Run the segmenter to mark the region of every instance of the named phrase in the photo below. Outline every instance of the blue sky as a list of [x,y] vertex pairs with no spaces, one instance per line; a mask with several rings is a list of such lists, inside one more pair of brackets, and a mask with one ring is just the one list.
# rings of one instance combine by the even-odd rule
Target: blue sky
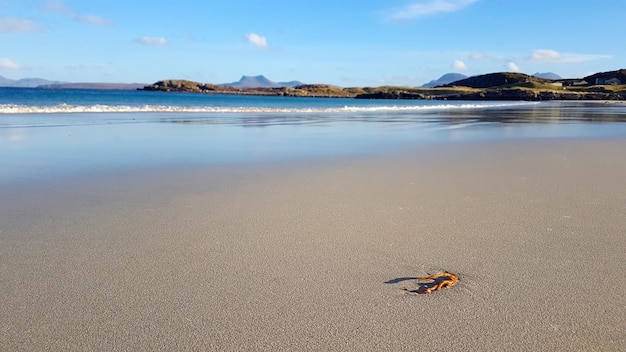
[[449,72],[458,72],[471,75],[502,71],[537,72],[554,72],[564,77],[581,77],[591,73],[626,68],[626,46],[622,40],[626,27],[623,17],[626,12],[626,0],[591,0],[320,0],[316,1],[258,0],[0,0],[0,75],[13,79],[32,77],[75,82],[127,82],[150,83],[163,79],[187,79],[209,83],[235,82],[243,75],[262,74],[275,81],[299,80],[308,83],[327,83],[342,86],[420,85]]

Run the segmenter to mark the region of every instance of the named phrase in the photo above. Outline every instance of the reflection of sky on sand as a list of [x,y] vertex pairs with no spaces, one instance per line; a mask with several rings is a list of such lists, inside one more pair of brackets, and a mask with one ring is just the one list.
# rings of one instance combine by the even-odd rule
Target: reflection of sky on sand
[[6,130],[8,131],[3,131],[6,133],[0,133],[0,142],[8,142],[6,143],[14,142],[18,142],[24,140],[26,137],[23,129],[17,128],[10,128]]
[[[624,109],[590,109],[575,105],[570,110],[564,109],[515,108],[507,109],[448,111],[420,115],[404,114],[325,114],[236,114],[232,115],[188,114],[124,114],[60,115],[55,118],[36,116],[30,120],[26,116],[18,117],[23,123],[0,126],[0,183],[21,179],[25,180],[79,173],[101,172],[109,170],[180,165],[215,165],[237,163],[256,163],[301,160],[308,158],[383,153],[408,147],[425,147],[437,143],[507,139],[514,138],[535,138],[626,137],[626,123],[610,121],[624,121]],[[38,119],[45,123],[35,123],[33,127],[24,127]]]

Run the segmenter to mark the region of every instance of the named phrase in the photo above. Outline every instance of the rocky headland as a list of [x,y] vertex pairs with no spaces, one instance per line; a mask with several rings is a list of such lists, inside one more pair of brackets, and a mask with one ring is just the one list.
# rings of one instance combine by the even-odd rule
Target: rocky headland
[[210,84],[184,80],[163,80],[144,87],[141,90],[169,92],[186,92],[195,93],[218,94],[254,95],[269,96],[296,96],[319,97],[354,97],[354,94],[341,88],[323,84],[304,84],[293,87],[284,86],[280,87],[256,87],[250,88]]
[[293,86],[243,87],[202,83],[186,80],[164,80],[145,86],[141,90],[169,92],[184,92],[214,94],[229,94],[275,96],[318,97],[369,99],[410,99],[433,100],[517,100],[532,101],[555,100],[626,100],[626,68],[621,70],[598,73],[579,79],[561,79],[555,80],[518,73],[502,72],[469,77],[441,86],[431,88],[421,87],[398,87],[394,86],[372,87],[357,87],[343,88],[325,84],[301,84]]

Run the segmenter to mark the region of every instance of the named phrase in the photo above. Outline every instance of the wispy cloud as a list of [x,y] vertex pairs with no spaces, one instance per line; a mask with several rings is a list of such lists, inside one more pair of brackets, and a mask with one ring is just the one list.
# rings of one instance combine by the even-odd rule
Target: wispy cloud
[[529,61],[540,62],[563,63],[576,63],[610,58],[610,55],[585,54],[569,53],[561,53],[555,50],[551,49],[535,49],[532,53],[528,59]]
[[17,69],[21,68],[21,65],[18,63],[7,58],[0,58],[0,68],[3,69]]
[[483,53],[474,52],[467,55],[467,58],[470,60],[480,61],[483,60],[492,60],[493,58],[493,56],[489,54]]
[[518,72],[519,68],[516,62],[525,62],[549,64],[563,64],[578,63],[611,58],[610,55],[589,54],[569,53],[562,53],[556,50],[550,49],[537,49],[528,54],[514,54],[482,53],[476,52],[467,54],[467,59],[474,61],[483,61],[502,62],[504,68],[511,71]]
[[62,3],[61,1],[57,0],[48,0],[42,5],[41,9],[47,12],[48,12],[67,15],[74,15],[76,11],[72,8]]
[[101,26],[112,26],[113,24],[112,22],[101,17],[92,15],[88,15],[90,16],[78,16],[77,15],[76,20],[82,23]]
[[415,1],[405,7],[392,9],[386,12],[385,18],[390,21],[407,21],[419,18],[436,14],[454,12],[462,9],[478,1],[479,0],[423,0],[419,1]]
[[563,58],[562,57],[560,53],[554,50],[548,49],[536,49],[538,50],[534,50],[530,58],[533,61],[559,61]]
[[152,46],[165,46],[169,45],[169,41],[166,38],[162,37],[143,37],[135,40],[135,43],[136,42],[143,45]]
[[9,17],[0,17],[0,33],[9,33],[30,32],[32,33],[43,32],[42,28],[34,22],[26,19],[15,18]]
[[258,47],[265,48],[269,47],[268,46],[266,38],[255,33],[250,33],[245,35],[245,37],[249,43],[250,43]]
[[112,26],[113,22],[104,18],[100,16],[92,15],[81,15],[73,8],[64,4],[61,0],[47,0],[41,8],[41,9],[47,12],[53,13],[73,18],[75,21],[86,24],[100,26]]
[[512,72],[521,72],[521,70],[518,65],[511,61],[505,65],[505,67],[506,69]]
[[452,69],[457,72],[464,72],[468,71],[468,68],[464,62],[460,60],[455,60],[452,65]]

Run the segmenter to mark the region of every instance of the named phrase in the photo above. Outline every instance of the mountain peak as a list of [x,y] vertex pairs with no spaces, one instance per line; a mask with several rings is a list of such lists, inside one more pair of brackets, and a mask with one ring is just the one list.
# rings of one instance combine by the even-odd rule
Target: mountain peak
[[538,72],[534,74],[531,76],[535,77],[553,80],[558,80],[562,79],[562,77],[555,73],[551,72]]
[[240,87],[245,88],[271,87],[279,87],[278,83],[272,81],[262,75],[251,76],[243,75],[237,83],[238,83]]
[[259,75],[253,76],[243,75],[239,81],[230,83],[222,84],[224,86],[229,86],[239,88],[268,88],[289,87],[293,87],[298,86],[304,84],[298,81],[282,82],[274,82],[267,78],[263,75]]
[[52,84],[61,83],[58,81],[50,81],[45,79],[37,78],[24,78],[16,80],[10,79],[0,75],[0,87],[10,87],[31,88],[36,87],[42,85],[48,84]]
[[423,85],[421,86],[424,88],[431,88],[444,85],[460,80],[467,78],[467,76],[463,74],[459,73],[447,73],[443,75],[439,78],[440,79],[430,81],[430,82]]

